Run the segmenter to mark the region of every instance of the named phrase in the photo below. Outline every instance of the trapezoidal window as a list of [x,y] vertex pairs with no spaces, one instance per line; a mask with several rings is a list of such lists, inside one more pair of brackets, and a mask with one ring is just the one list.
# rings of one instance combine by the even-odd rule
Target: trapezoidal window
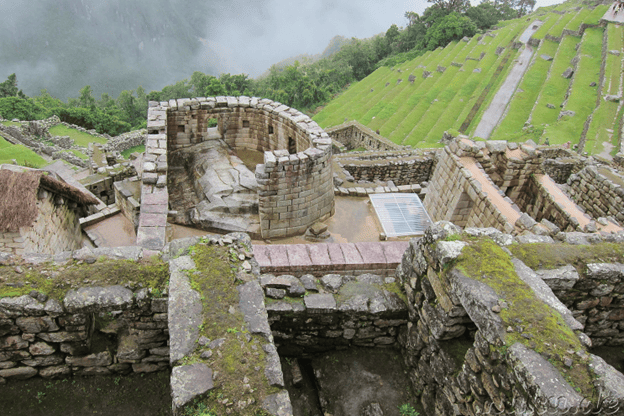
[[243,120],[243,128],[249,128],[250,124],[248,120]]
[[269,134],[273,134],[274,133],[274,129],[272,125],[269,125],[268,128],[268,132]]
[[218,120],[215,118],[211,118],[206,121],[207,124],[207,128],[211,128],[219,126],[218,125]]
[[178,133],[184,133],[185,131],[185,126],[183,125],[178,125],[177,130]]
[[297,148],[295,140],[291,137],[289,137],[288,140],[288,150],[289,154],[293,154],[297,153]]

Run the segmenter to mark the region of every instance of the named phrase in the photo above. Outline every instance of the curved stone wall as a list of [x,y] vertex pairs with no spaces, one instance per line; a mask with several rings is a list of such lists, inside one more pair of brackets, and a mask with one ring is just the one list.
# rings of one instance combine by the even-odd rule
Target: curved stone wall
[[[334,198],[331,159],[331,139],[317,124],[304,114],[283,104],[266,99],[242,96],[238,97],[201,97],[189,99],[179,99],[161,103],[151,102],[148,114],[148,142],[146,148],[147,162],[151,159],[156,162],[168,151],[201,143],[207,140],[222,139],[232,147],[264,151],[264,164],[257,165],[256,176],[259,186],[259,211],[262,238],[284,237],[303,233],[313,223],[327,219],[334,211]],[[160,190],[166,192],[166,178],[158,178],[163,174],[149,164],[142,182],[148,186],[143,193],[153,193],[160,183]],[[155,249],[163,244],[159,239],[142,232],[140,223],[138,234],[139,244]],[[152,143],[156,152],[151,157]]]

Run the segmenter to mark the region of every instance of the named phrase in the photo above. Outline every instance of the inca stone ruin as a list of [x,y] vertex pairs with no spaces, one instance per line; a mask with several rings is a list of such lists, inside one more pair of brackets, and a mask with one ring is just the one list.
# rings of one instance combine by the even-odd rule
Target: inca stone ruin
[[[416,150],[390,145],[353,123],[325,131],[300,112],[269,100],[245,97],[204,97],[150,103],[145,154],[131,166],[111,166],[104,153],[91,169],[102,176],[87,187],[73,181],[62,167],[56,166],[59,183],[92,204],[67,204],[86,217],[79,221],[85,228],[120,212],[136,227],[136,243],[126,247],[99,247],[97,235],[92,246],[12,247],[14,234],[0,238],[0,285],[15,292],[0,298],[0,385],[10,385],[14,379],[171,371],[172,411],[178,416],[221,391],[217,414],[251,414],[262,409],[272,415],[299,415],[306,402],[292,385],[308,365],[322,375],[313,358],[331,352],[395,350],[405,377],[405,386],[427,415],[526,414],[624,414],[624,375],[593,352],[593,348],[624,346],[624,178],[620,167],[560,147],[452,138],[443,149]],[[402,193],[418,194],[434,225],[416,238],[345,242],[333,239],[326,224],[337,212],[340,199]],[[363,414],[379,407],[387,415],[397,411],[373,393],[363,401],[336,401],[326,379],[317,379],[319,404],[329,414]],[[168,240],[170,224],[193,226],[209,235]],[[279,238],[308,235],[311,229],[318,231],[307,244],[282,243]],[[261,151],[257,166],[246,166],[241,152]],[[118,264],[133,268],[132,275],[112,275]],[[36,202],[45,216],[43,191]],[[45,276],[57,285],[49,294]],[[230,280],[223,285],[212,271]],[[235,394],[226,389],[230,382],[238,388]],[[71,282],[75,275],[94,276]],[[22,283],[26,269],[31,281]],[[361,146],[369,150],[345,152]]]

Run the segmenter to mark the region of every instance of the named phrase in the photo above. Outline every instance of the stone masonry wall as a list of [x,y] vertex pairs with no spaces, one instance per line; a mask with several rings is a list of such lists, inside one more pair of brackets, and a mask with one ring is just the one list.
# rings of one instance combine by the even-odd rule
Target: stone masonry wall
[[[152,298],[146,288],[134,292],[122,286],[84,287],[69,291],[61,303],[36,291],[27,296],[0,298],[0,384],[5,383],[5,379],[23,379],[38,375],[45,378],[66,377],[70,375],[98,375],[135,372],[139,373],[157,371],[169,367],[169,356],[167,320],[167,298]],[[110,348],[102,347],[102,338],[110,339]]]
[[[189,146],[216,137],[222,137],[230,146],[265,151],[265,164],[257,166],[256,175],[259,186],[259,211],[262,238],[282,237],[303,233],[313,223],[327,218],[334,213],[334,193],[332,181],[331,148],[331,139],[318,125],[307,116],[282,104],[269,100],[241,96],[237,97],[206,97],[172,100],[167,103],[151,103],[148,118],[148,142],[146,158],[150,150],[150,138],[159,139],[159,153],[154,156],[156,163],[161,156],[160,150],[175,149],[181,146]],[[149,181],[166,193],[166,161],[160,161],[165,167],[164,178],[159,177],[158,163],[146,170]],[[146,247],[153,248],[163,247],[164,239],[159,231],[158,239],[145,235],[140,224],[138,240]],[[218,124],[217,131],[208,128],[209,118],[217,118]]]
[[430,191],[427,194],[427,198],[422,202],[432,221],[449,220],[461,226],[476,227],[493,227],[506,232],[513,232],[513,225],[508,222],[499,210],[490,200],[487,195],[483,192],[480,184],[461,163],[459,157],[453,152],[460,151],[458,142],[454,142],[448,145],[440,155],[428,187]]
[[539,222],[545,219],[556,225],[560,230],[569,232],[574,231],[579,227],[579,222],[567,212],[563,206],[555,201],[553,195],[546,190],[542,184],[533,177],[528,181],[525,184],[520,195],[515,199],[521,211],[526,213],[537,222]]
[[[612,181],[604,175],[599,172],[597,167],[593,166],[588,166],[577,174],[571,175],[568,180],[569,190],[570,197],[580,206],[584,208],[591,216],[597,218],[610,216],[615,218],[620,224],[624,224],[624,187],[622,184],[624,181],[624,177],[612,173],[612,177],[619,178],[619,183]],[[606,167],[602,169],[610,170]]]
[[343,349],[351,346],[382,347],[395,345],[398,333],[407,323],[407,308],[404,300],[396,293],[398,288],[393,277],[386,278],[372,274],[365,274],[357,276],[328,274],[318,279],[309,274],[299,278],[288,275],[277,276],[266,274],[260,276],[260,282],[264,290],[266,298],[265,302],[273,335],[280,354],[302,356],[337,349]]
[[584,331],[591,339],[593,346],[599,346],[603,345],[616,346],[624,345],[624,264],[618,263],[590,263],[581,273],[572,265],[568,265],[554,269],[542,269],[536,270],[536,274],[547,284],[572,313],[577,321],[584,325]]
[[424,157],[413,158],[405,157],[397,159],[392,158],[393,154],[389,154],[387,158],[381,157],[371,160],[360,160],[356,158],[353,160],[341,158],[338,165],[347,172],[348,176],[351,181],[366,181],[370,182],[379,181],[391,181],[397,186],[401,185],[418,184],[428,181],[435,166],[435,155],[427,155]]
[[376,132],[356,121],[352,121],[325,130],[332,139],[344,145],[350,150],[362,147],[368,150],[384,150],[388,151],[401,149],[401,146],[378,134]]
[[21,255],[25,253],[34,252],[49,254],[54,254],[64,251],[78,249],[83,241],[77,204],[51,192],[40,189],[37,202],[38,215],[31,227],[22,227],[18,233],[0,233],[0,251]]
[[[583,327],[537,275],[522,262],[508,255],[505,247],[514,241],[513,237],[492,229],[464,229],[467,240],[457,239],[459,231],[452,223],[440,222],[431,227],[420,240],[413,239],[396,273],[408,297],[409,323],[399,337],[413,390],[418,395],[427,415],[530,414],[571,414],[582,411],[588,414],[624,414],[624,376],[600,358],[586,351],[591,342],[581,331]],[[535,297],[554,313],[560,314],[563,326],[568,326],[569,341],[562,345],[567,349],[562,356],[548,351],[563,337],[563,329],[555,329],[562,334],[547,335],[542,331],[531,330],[534,321],[510,317],[524,315],[513,311],[519,306],[508,293],[487,282],[488,272],[480,268],[481,277],[472,276],[462,264],[472,260],[455,261],[467,247],[477,244],[475,238],[490,238],[499,249],[488,249],[488,255],[494,253],[502,262],[511,266],[518,279],[530,288],[523,298]],[[565,373],[569,367],[582,366],[595,379],[581,390],[579,380]],[[576,391],[567,380],[576,380]],[[583,395],[593,388],[592,397]],[[538,337],[549,337],[546,342]]]

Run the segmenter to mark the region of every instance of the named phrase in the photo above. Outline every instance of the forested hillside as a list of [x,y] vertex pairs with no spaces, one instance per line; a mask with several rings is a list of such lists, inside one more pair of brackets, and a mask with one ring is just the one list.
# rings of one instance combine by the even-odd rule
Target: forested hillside
[[[44,118],[56,113],[62,120],[113,135],[144,126],[148,100],[158,101],[193,96],[242,95],[265,97],[311,113],[318,107],[325,104],[352,83],[362,80],[378,68],[387,68],[413,59],[448,43],[483,32],[501,20],[522,15],[532,7],[531,0],[496,2],[483,2],[473,8],[467,0],[436,0],[421,16],[411,11],[405,13],[406,27],[394,24],[384,33],[369,39],[349,39],[333,38],[321,57],[284,66],[275,64],[265,76],[253,80],[245,74],[234,75],[227,73],[215,76],[195,71],[189,79],[183,79],[160,90],[148,92],[139,84],[135,90],[124,90],[116,97],[104,92],[99,98],[93,95],[94,85],[98,85],[97,71],[102,69],[97,65],[85,80],[86,85],[75,96],[64,101],[53,96],[45,89],[35,96],[27,98],[18,88],[19,71],[7,79],[0,90],[0,116],[7,119],[17,118],[23,120]],[[99,17],[89,7],[90,1],[75,2],[64,0],[58,6],[78,16],[77,21],[68,24],[67,33],[63,34],[76,50],[85,49],[81,39],[75,35],[76,26],[85,24],[83,20],[97,22]],[[193,16],[172,11],[173,15],[163,22],[165,30],[188,30],[189,42],[188,47],[195,47],[191,25]],[[152,36],[150,30],[155,30],[151,21],[165,18],[161,14],[146,17],[145,24],[137,27],[135,23],[127,23],[128,30],[138,39]],[[23,53],[31,59],[60,51],[36,43],[25,48]],[[185,50],[167,44],[166,60],[189,65],[184,59]],[[119,4],[111,3],[110,7],[98,10],[117,13],[122,22],[129,11]],[[155,62],[153,68],[142,74],[147,77],[152,76],[152,69],[157,72],[169,68],[167,63]],[[94,51],[87,50],[78,58],[98,60],[90,54],[108,53],[108,50]],[[116,39],[125,41],[120,34],[114,34],[109,43],[113,50]],[[7,47],[23,40],[4,38]],[[161,12],[174,6],[154,3]],[[92,36],[104,36],[96,23]],[[133,57],[120,57],[127,68]],[[156,48],[161,38],[156,36],[153,45],[142,48]],[[172,23],[171,18],[181,19],[178,26]],[[170,54],[171,50],[180,55],[178,59]],[[68,56],[68,62],[79,57]],[[49,82],[56,82],[52,75]]]

